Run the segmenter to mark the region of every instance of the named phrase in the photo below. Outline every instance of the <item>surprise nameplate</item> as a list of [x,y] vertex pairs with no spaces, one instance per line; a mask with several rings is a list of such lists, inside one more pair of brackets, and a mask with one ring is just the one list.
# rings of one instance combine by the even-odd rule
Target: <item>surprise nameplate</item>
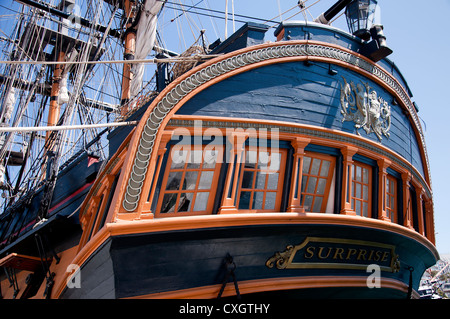
[[398,272],[400,268],[399,256],[395,252],[395,246],[381,243],[349,239],[331,238],[307,237],[304,242],[296,246],[288,245],[284,251],[275,253],[272,257],[267,260],[266,266],[273,269],[274,265],[279,269],[303,269],[312,268],[335,269],[359,269],[366,270],[368,265],[375,264],[379,265],[382,271],[394,272]]

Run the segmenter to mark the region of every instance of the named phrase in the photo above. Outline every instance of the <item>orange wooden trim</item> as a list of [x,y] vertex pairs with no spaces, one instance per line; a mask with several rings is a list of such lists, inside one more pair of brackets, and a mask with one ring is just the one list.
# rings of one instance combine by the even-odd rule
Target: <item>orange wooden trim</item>
[[[342,287],[346,288],[359,287],[367,287],[366,277],[348,276],[310,276],[306,277],[298,277],[272,278],[256,280],[238,281],[239,291],[241,295],[263,292],[286,290],[306,289],[315,288],[325,288]],[[173,291],[131,297],[126,299],[210,299],[217,298],[219,292],[221,288],[220,284],[213,285]],[[380,280],[381,288],[398,290],[406,294],[408,290],[408,286],[402,282],[394,279],[381,277]],[[224,289],[222,296],[227,297],[236,296],[235,286],[230,283]],[[415,292],[414,297],[418,299],[419,295]]]
[[237,131],[238,132],[233,132],[226,137],[232,146],[231,151],[229,155],[229,160],[223,195],[222,204],[219,210],[218,214],[233,214],[238,212],[235,202],[237,202],[236,195],[237,197],[236,191],[238,187],[239,170],[243,161],[245,148],[244,144],[249,135],[247,132],[243,132]]
[[[303,212],[305,211],[301,204],[301,192],[302,170],[303,164],[304,150],[307,145],[311,143],[311,139],[299,137],[294,138],[296,139],[292,139],[291,144],[295,151],[293,161],[293,168],[291,178],[291,191],[289,197],[289,205],[287,209],[288,212]],[[297,193],[295,191],[297,186]]]
[[[382,158],[377,161],[379,169],[379,174],[378,178],[379,182],[378,197],[378,208],[381,213],[379,218],[388,221],[392,221],[387,215],[388,210],[391,211],[390,208],[394,209],[394,207],[389,207],[388,209],[387,203],[387,199],[391,200],[386,189],[386,184],[389,180],[387,176],[387,168],[392,164],[388,159]],[[392,218],[392,213],[390,215]]]
[[410,193],[410,188],[409,190],[411,179],[411,174],[408,172],[404,172],[403,174],[402,172],[403,190],[403,215],[404,225],[411,229],[415,229],[413,228],[412,209],[412,203]]
[[[1,259],[0,260],[0,267],[12,268],[20,270],[24,270],[34,272],[37,268],[41,267],[42,263],[41,259],[38,257],[30,256],[14,253],[10,253],[10,254]],[[47,258],[47,262],[52,262],[52,258],[48,259]]]
[[423,189],[421,185],[415,185],[416,191],[417,209],[418,221],[418,225],[419,233],[423,235],[424,235],[424,223],[423,204],[423,200],[422,196],[423,192]]
[[306,213],[269,213],[258,214],[248,213],[216,215],[205,215],[167,218],[148,220],[142,220],[138,222],[130,221],[123,221],[119,223],[111,223],[106,226],[111,236],[154,232],[209,228],[241,226],[250,225],[289,224],[316,224],[339,225],[369,228],[393,232],[400,235],[405,236],[417,241],[425,246],[438,256],[436,249],[432,243],[426,238],[418,233],[404,226],[376,219],[338,214]]
[[122,166],[126,152],[127,154],[128,145],[133,135],[135,128],[134,128],[121,144],[116,152],[109,160],[102,171],[99,173],[91,187],[91,188],[83,202],[80,208],[80,218],[82,218],[84,211],[88,205],[91,198],[97,194],[93,192],[103,183],[103,179],[107,178],[108,173],[114,175],[118,173]]
[[157,163],[155,177],[153,181],[153,185],[150,191],[150,193],[148,197],[149,198],[149,202],[147,202],[148,206],[148,212],[147,216],[145,215],[144,215],[147,211],[142,212],[142,217],[145,218],[154,218],[154,215],[151,210],[151,206],[153,202],[154,198],[154,195],[157,187],[157,183],[160,173],[164,155],[167,150],[166,145],[167,147],[167,144],[171,139],[173,135],[173,131],[164,131],[161,139],[161,143],[159,144],[158,153]]
[[358,148],[346,145],[340,149],[343,156],[343,167],[342,190],[342,206],[341,214],[348,215],[356,215],[356,213],[352,210],[351,206],[352,190],[352,170],[353,158],[352,160],[353,155],[357,153]]

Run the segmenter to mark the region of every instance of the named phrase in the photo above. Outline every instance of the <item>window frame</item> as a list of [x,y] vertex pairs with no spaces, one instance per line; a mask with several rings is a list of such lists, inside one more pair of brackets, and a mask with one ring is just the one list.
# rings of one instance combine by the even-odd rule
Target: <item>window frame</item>
[[[185,145],[173,144],[168,151],[168,158],[166,163],[155,212],[155,217],[159,218],[179,216],[187,216],[212,214],[213,207],[214,205],[220,172],[223,160],[224,145],[214,144],[198,144]],[[167,183],[171,172],[182,172],[182,181],[187,172],[198,172],[196,179],[196,183],[194,189],[183,189],[182,184],[175,190],[167,190]],[[186,159],[190,158],[192,151],[202,150],[202,162],[198,168],[188,168],[189,161],[186,160],[182,168],[172,168],[173,157],[171,156],[173,151],[177,151],[178,148],[178,151],[187,150],[188,152]],[[165,194],[177,194],[176,205],[176,209],[172,212],[161,212]],[[192,193],[194,201],[190,206],[189,211],[178,211],[180,197],[182,193]],[[214,168],[203,168],[204,162],[204,150],[213,150],[218,151]],[[209,193],[208,199],[205,210],[198,211],[194,211],[195,203],[198,193],[205,193]],[[213,172],[210,188],[208,189],[199,189],[199,186],[202,173],[208,171]]]
[[[386,182],[385,201],[385,205],[386,217],[390,219],[392,223],[397,223],[398,217],[398,179],[393,176],[387,173],[386,178]],[[390,204],[390,203],[393,203],[392,208]],[[392,184],[389,183],[392,182],[393,182],[393,186]],[[388,188],[388,182],[389,186]]]
[[[373,200],[372,202],[373,190],[373,166],[358,161],[354,161],[351,167],[352,171],[351,185],[350,184],[351,190],[350,198],[351,208],[356,214],[356,216],[364,217],[368,218],[372,218]],[[361,174],[361,181],[356,180],[356,171],[358,166],[362,169]],[[361,185],[361,189],[360,191],[361,197],[355,197],[355,192],[357,183]],[[365,184],[364,179],[363,169],[368,169],[368,182]],[[356,209],[356,201],[361,202],[361,214],[358,213]],[[366,201],[364,198],[364,191],[363,193],[364,186],[368,187],[368,198]],[[364,202],[367,202],[367,216],[364,215]]]
[[[262,171],[258,168],[245,168],[247,151],[256,151],[258,160],[259,158],[259,152],[269,152],[270,155],[273,150],[271,147],[260,147],[253,145],[245,145],[241,162],[239,165],[239,173],[238,184],[236,190],[236,209],[240,212],[244,211],[253,213],[280,212],[283,196],[283,192],[286,169],[287,157],[288,149],[279,147],[275,150],[280,153],[280,163],[278,171],[278,184],[276,189],[267,189],[270,174],[265,174],[265,189],[260,189],[256,188],[256,174],[253,174],[252,181],[252,188],[243,188],[242,184],[244,173],[247,171],[251,171],[255,173]],[[275,203],[273,209],[257,209],[251,208],[254,200],[254,194],[257,192],[264,192],[263,202],[264,208],[267,193],[275,193]],[[249,208],[239,208],[242,192],[250,192]],[[269,172],[274,170],[266,169],[262,172]]]
[[[330,197],[331,187],[333,183],[333,178],[336,174],[336,157],[331,155],[320,153],[313,152],[309,151],[305,151],[303,158],[302,177],[302,181],[299,181],[301,189],[300,204],[305,210],[305,212],[318,213],[326,213],[327,204]],[[312,174],[312,165],[310,165],[307,173],[303,172],[306,156],[312,159],[317,159],[321,160],[318,175]],[[320,211],[306,210],[304,204],[307,196],[313,196],[311,207],[314,207],[315,202],[317,197],[322,197],[322,202]],[[330,165],[328,169],[328,175],[325,177],[320,175],[324,159],[330,162]],[[317,188],[319,184],[319,179],[326,179],[325,189],[323,194],[317,194]],[[311,177],[317,178],[316,184],[314,189],[314,193],[307,192],[309,181]],[[305,190],[303,190],[303,179],[306,175],[307,178],[305,184]],[[334,202],[333,205],[334,208]]]

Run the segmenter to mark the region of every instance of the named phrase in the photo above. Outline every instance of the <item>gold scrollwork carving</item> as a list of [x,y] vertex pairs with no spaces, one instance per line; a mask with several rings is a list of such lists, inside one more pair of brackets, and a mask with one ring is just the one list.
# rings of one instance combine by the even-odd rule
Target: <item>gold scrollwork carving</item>
[[266,266],[269,268],[273,268],[274,264],[275,264],[278,269],[283,269],[287,267],[291,256],[294,252],[294,246],[290,245],[288,246],[287,246],[285,251],[281,252],[276,252],[275,255],[270,258],[266,261]]

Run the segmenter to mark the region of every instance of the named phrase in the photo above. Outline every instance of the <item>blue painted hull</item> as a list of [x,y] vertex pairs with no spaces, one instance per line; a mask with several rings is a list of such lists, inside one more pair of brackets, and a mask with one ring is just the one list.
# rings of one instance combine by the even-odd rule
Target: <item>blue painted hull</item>
[[[309,224],[307,216],[302,224],[289,223],[260,225],[254,224],[230,227],[218,227],[139,233],[120,236],[113,236],[98,249],[81,269],[81,289],[66,289],[60,298],[217,298],[224,282],[226,286],[224,297],[236,295],[233,278],[227,271],[227,256],[232,256],[233,268],[239,292],[245,299],[254,296],[280,296],[323,298],[407,298],[409,288],[417,290],[421,275],[425,269],[434,263],[434,257],[425,244],[391,231],[341,225]],[[283,253],[288,246],[300,245],[309,242],[294,254],[291,265],[285,268],[276,266],[277,253]],[[368,265],[380,265],[380,286],[371,285],[374,273]],[[414,270],[410,274],[409,265],[414,265]],[[398,257],[392,265],[391,260]]]

